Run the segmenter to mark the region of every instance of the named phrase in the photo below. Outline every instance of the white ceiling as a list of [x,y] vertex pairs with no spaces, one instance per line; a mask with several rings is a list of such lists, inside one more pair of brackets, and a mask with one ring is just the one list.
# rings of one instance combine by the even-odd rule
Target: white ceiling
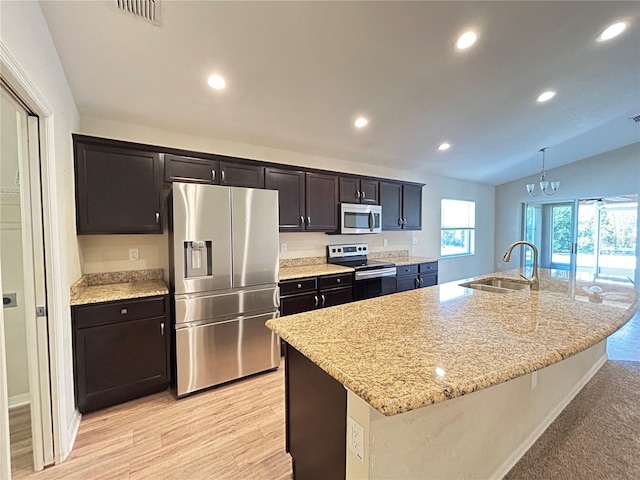
[[[549,146],[546,165],[550,168],[640,141],[640,126],[628,118],[640,114],[640,3],[636,2],[237,2],[162,2],[162,25],[157,27],[115,11],[112,2],[40,2],[81,114],[217,138],[226,139],[476,181],[495,185],[539,172],[542,163],[538,148]],[[595,43],[596,34],[617,19],[631,22],[625,34],[606,43]],[[480,33],[477,44],[465,52],[452,48],[457,36],[471,27]],[[228,88],[219,92],[209,89],[205,79],[214,72],[226,78]],[[535,97],[549,87],[559,92],[548,104],[536,104]],[[371,119],[368,128],[358,132],[351,123],[360,113]],[[445,153],[435,149],[445,139],[454,146]]]

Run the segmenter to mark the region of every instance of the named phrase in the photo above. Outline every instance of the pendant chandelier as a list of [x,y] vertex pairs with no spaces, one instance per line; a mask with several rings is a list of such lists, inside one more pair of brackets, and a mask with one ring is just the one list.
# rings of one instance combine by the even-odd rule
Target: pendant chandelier
[[540,190],[535,192],[535,184],[531,183],[526,185],[526,189],[531,197],[535,197],[543,193],[547,195],[553,195],[558,190],[560,183],[559,181],[549,181],[546,179],[545,162],[545,153],[548,147],[544,147],[539,150],[543,154],[542,163],[542,170],[540,179],[539,184]]

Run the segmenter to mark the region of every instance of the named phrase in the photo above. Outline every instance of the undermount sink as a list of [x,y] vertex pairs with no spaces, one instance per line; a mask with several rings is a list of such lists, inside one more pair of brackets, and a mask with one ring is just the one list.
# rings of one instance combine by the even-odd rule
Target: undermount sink
[[530,285],[526,283],[522,283],[505,279],[497,278],[487,278],[459,284],[464,287],[497,293],[508,293],[520,290],[530,289]]

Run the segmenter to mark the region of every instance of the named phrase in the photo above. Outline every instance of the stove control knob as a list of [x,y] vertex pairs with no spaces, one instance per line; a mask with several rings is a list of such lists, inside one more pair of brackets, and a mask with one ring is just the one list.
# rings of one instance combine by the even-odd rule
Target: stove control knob
[[338,248],[338,252],[341,252],[343,250],[340,248]]
[[336,250],[334,247],[332,250],[332,253],[335,253],[336,251]]
[[362,247],[358,247],[358,250],[361,251],[362,251]]
[[365,250],[366,252],[367,248],[366,246],[362,248],[364,249],[362,250]]

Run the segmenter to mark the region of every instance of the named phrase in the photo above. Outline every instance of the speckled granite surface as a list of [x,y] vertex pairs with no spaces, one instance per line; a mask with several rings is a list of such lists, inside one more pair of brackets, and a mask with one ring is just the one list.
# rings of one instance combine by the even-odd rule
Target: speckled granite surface
[[296,267],[300,266],[317,265],[326,264],[326,257],[322,256],[323,257],[308,257],[288,259],[280,259],[279,264],[280,268]]
[[439,261],[439,258],[418,257],[412,256],[395,256],[386,258],[384,258],[398,266],[416,264],[434,262]]
[[368,258],[375,260],[389,260],[393,257],[405,257],[409,256],[409,250],[397,250],[395,251],[389,251],[369,252]]
[[354,272],[353,268],[323,263],[323,264],[295,266],[280,268],[279,273],[279,279],[284,280],[307,277]]
[[[624,325],[637,310],[640,294],[632,288],[616,287],[591,281],[565,277],[567,273],[540,269],[540,291],[521,290],[502,294],[459,287],[460,281],[269,320],[266,325],[324,370],[384,415],[394,415],[470,393],[546,367],[596,344]],[[520,269],[487,276],[519,279]],[[603,289],[597,300],[586,290],[596,285]]]
[[168,294],[168,287],[162,279],[163,269],[148,269],[134,271],[110,272],[84,275],[71,286],[70,297],[70,305],[79,305],[145,297]]

